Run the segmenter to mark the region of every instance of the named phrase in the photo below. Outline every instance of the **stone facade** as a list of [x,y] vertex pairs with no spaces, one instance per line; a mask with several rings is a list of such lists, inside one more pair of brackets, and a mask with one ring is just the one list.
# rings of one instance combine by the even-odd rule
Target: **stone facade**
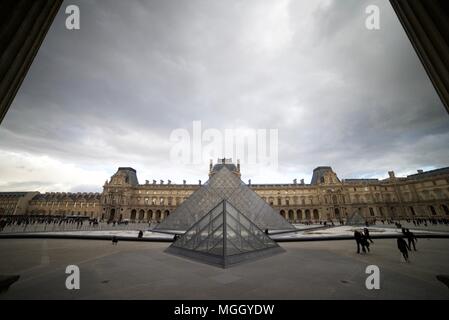
[[21,215],[27,213],[28,211],[29,204],[32,199],[40,193],[37,192],[0,192],[0,215]]
[[94,218],[98,217],[100,212],[100,203],[101,193],[76,193],[54,192],[42,194],[39,193],[31,199],[26,214],[39,215],[70,216],[86,216]]
[[[373,179],[340,179],[331,167],[319,167],[314,170],[311,183],[306,185],[303,181],[286,184],[248,184],[262,199],[268,203],[280,214],[291,222],[346,219],[351,213],[358,212],[367,219],[393,219],[421,217],[449,218],[449,167],[418,173],[404,177],[396,177],[394,172],[389,172],[389,178],[383,180]],[[82,215],[105,220],[112,220],[128,219],[134,221],[161,221],[196,190],[200,187],[201,181],[197,184],[173,184],[169,181],[147,181],[143,184],[139,184],[134,168],[122,167],[104,184],[102,193],[0,193],[0,214],[78,215]],[[27,196],[12,197],[11,194],[26,194]],[[240,166],[236,165],[236,170],[240,175]],[[11,211],[12,206],[21,210]],[[17,205],[20,198],[21,204]]]

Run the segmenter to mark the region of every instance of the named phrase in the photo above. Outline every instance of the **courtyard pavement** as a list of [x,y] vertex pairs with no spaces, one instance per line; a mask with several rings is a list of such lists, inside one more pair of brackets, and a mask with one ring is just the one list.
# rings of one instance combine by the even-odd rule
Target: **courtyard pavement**
[[[146,242],[120,242],[115,247],[108,241],[96,240],[42,239],[0,239],[0,275],[20,275],[20,279],[5,292],[0,293],[0,299],[283,299],[449,299],[449,288],[435,277],[449,274],[449,239],[418,239],[418,252],[411,252],[411,263],[402,262],[394,239],[375,240],[371,253],[364,255],[356,255],[354,242],[345,240],[308,242],[280,243],[286,252],[275,256],[226,269],[222,269],[163,253],[170,243]],[[66,277],[65,270],[68,265],[76,265],[80,267],[81,290],[66,290],[65,285]],[[380,267],[380,290],[369,290],[365,288],[366,267],[373,264]]]

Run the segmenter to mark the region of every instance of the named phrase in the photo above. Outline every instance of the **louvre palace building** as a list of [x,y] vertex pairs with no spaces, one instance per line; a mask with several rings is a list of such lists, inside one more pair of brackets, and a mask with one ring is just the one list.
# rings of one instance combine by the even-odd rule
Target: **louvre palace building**
[[[368,220],[428,218],[449,218],[449,167],[424,172],[420,169],[414,174],[403,177],[396,177],[393,171],[389,171],[389,177],[385,179],[340,179],[330,166],[322,166],[314,169],[309,185],[302,180],[283,184],[252,184],[249,180],[247,185],[278,213],[290,222],[343,220],[353,213],[358,212]],[[104,185],[102,193],[76,193],[54,192],[45,193],[33,192],[0,192],[0,216],[13,215],[85,216],[102,220],[126,220],[137,222],[160,222],[171,213],[196,190],[202,187],[201,183],[189,184],[184,181],[182,184],[154,180],[139,184],[136,170],[129,167],[120,167]],[[216,165],[210,164],[209,177],[219,165],[231,166],[234,173],[240,177],[240,164],[232,164],[231,159],[219,159]]]

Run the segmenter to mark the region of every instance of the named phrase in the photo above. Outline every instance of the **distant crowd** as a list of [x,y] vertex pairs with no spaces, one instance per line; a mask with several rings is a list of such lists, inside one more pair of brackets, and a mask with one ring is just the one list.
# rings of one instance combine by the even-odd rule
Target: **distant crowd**
[[[422,226],[426,227],[430,225],[449,225],[449,218],[418,218],[414,219],[404,219],[400,221],[405,221],[408,223],[413,223],[413,225],[417,227]],[[364,223],[367,225],[374,225],[380,223],[390,225],[395,225],[399,228],[401,228],[401,223],[392,219],[373,219]],[[306,225],[310,225],[319,224],[325,226],[335,226],[335,222],[332,220],[327,221],[307,221],[302,223]],[[344,220],[335,220],[340,225],[344,225],[346,224]]]
[[[447,218],[418,218],[416,219],[407,219],[403,220],[409,223],[413,223],[415,227],[416,226],[420,226],[422,225],[426,227],[429,225],[449,225],[449,219]],[[389,224],[395,224],[398,228],[402,228],[399,222],[395,222],[394,220],[380,220],[382,224],[388,223]],[[376,220],[374,220],[374,225],[376,222]]]
[[36,216],[8,216],[6,217],[0,217],[0,232],[4,230],[7,227],[22,227],[25,229],[29,226],[55,226],[63,228],[73,228],[80,229],[84,226],[88,226],[94,228],[98,227],[100,223],[105,223],[114,227],[120,225],[129,225],[129,220],[115,221],[110,220],[106,221],[100,220],[96,218],[80,217],[76,216],[62,217]]
[[1,218],[0,221],[0,232],[6,227],[20,226],[25,227],[33,225],[59,225],[57,226],[66,225],[73,225],[77,227],[77,228],[81,228],[84,224],[88,224],[95,227],[99,223],[97,219],[82,218],[72,217],[55,217],[21,216],[16,217],[10,216],[9,217]]

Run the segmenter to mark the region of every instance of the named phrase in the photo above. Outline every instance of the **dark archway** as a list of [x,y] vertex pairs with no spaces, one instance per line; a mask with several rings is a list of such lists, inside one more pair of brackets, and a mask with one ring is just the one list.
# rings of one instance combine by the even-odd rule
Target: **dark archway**
[[305,211],[305,219],[307,220],[311,220],[311,216],[310,211],[311,210],[307,209]]
[[280,210],[280,214],[283,218],[287,218],[284,210]]
[[145,212],[142,208],[139,212],[138,220],[140,221],[144,220]]
[[335,216],[336,219],[340,219],[341,217],[339,208],[335,208],[334,210]]
[[297,219],[299,220],[303,220],[302,211],[303,210],[299,209],[295,212],[297,213]]

